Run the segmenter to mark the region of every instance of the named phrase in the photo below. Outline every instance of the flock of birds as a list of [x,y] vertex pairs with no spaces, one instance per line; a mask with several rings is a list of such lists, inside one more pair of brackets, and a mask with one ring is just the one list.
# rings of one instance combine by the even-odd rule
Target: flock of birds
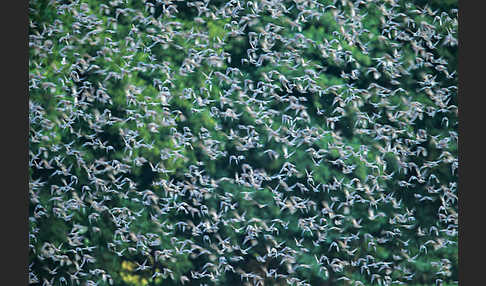
[[[38,285],[114,285],[116,273],[110,273],[109,255],[136,263],[134,272],[154,283],[160,279],[179,285],[219,285],[234,276],[241,285],[388,285],[407,284],[425,279],[415,262],[427,256],[432,284],[453,283],[452,271],[457,264],[445,250],[457,248],[458,215],[457,178],[457,75],[454,67],[440,51],[457,48],[457,9],[441,12],[395,0],[317,0],[191,1],[161,0],[147,1],[51,1],[41,4],[31,0],[29,32],[30,60],[29,92],[30,133],[29,138],[30,251],[29,282]],[[365,26],[374,16],[378,33]],[[337,74],[338,81],[325,81],[326,74]],[[182,261],[191,261],[190,268],[180,272]],[[333,25],[318,27],[326,19],[331,19]],[[50,13],[50,22],[37,22]]]

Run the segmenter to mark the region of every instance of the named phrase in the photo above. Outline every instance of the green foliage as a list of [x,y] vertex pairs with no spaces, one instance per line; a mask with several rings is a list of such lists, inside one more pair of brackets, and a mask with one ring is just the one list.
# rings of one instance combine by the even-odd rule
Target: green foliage
[[458,275],[457,226],[457,77],[454,73],[457,65],[457,1],[305,1],[249,2],[226,1],[107,1],[86,0],[80,1],[29,1],[30,216],[30,284],[43,285],[216,285],[360,285],[394,285],[399,281],[411,285],[456,285]]

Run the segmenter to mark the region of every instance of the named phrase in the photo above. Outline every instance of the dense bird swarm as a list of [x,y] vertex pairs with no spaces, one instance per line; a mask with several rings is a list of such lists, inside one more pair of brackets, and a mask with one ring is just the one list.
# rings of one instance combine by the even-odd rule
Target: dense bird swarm
[[29,110],[30,116],[29,179],[29,282],[36,285],[446,285],[457,284],[458,191],[457,186],[457,7],[456,1],[412,1],[380,0],[208,1],[137,0],[87,1],[31,1],[29,5]]

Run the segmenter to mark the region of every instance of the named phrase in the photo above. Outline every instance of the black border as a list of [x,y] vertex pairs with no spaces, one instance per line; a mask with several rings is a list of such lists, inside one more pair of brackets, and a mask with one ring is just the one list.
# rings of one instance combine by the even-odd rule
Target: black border
[[[485,114],[484,105],[480,101],[483,96],[484,90],[480,85],[485,83],[485,75],[483,61],[479,57],[484,55],[484,46],[481,41],[484,36],[484,10],[474,4],[482,2],[459,0],[459,17],[458,79],[459,125],[458,129],[459,137],[459,159],[458,180],[459,202],[459,285],[484,285],[475,281],[481,279],[484,268],[484,238],[481,234],[485,225],[484,200],[480,197],[483,192],[484,184],[480,178],[484,178],[484,161],[480,156],[485,145],[481,135],[486,130],[485,126],[486,120],[481,116]],[[474,255],[479,260],[471,259]]]
[[[2,149],[7,156],[3,156],[1,161],[3,166],[2,201],[3,205],[1,209],[4,220],[0,234],[2,246],[8,251],[2,255],[3,264],[2,271],[3,275],[1,285],[28,285],[28,211],[29,200],[28,195],[28,133],[29,127],[28,110],[28,1],[17,1],[3,2],[1,22],[2,28],[2,83],[1,119],[4,126],[2,133]],[[4,280],[13,278],[13,282]]]

